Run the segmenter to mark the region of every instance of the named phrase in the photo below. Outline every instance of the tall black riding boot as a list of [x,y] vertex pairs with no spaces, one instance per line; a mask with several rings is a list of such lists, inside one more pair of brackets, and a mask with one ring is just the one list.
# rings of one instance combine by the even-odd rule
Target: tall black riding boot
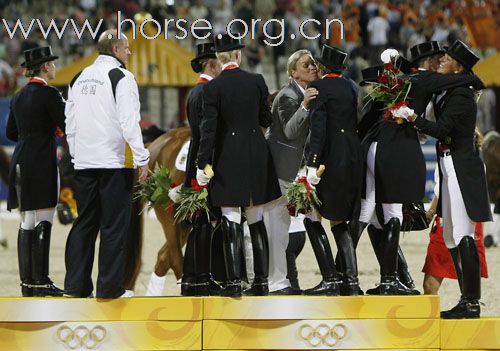
[[341,295],[352,296],[360,295],[360,290],[359,286],[356,253],[354,246],[353,239],[349,231],[347,224],[345,222],[334,226],[331,229],[337,245],[338,251],[338,255],[344,268],[342,284],[340,287],[340,291]]
[[18,257],[19,269],[22,291],[22,296],[27,297],[33,296],[32,281],[32,239],[34,234],[34,230],[27,230],[20,228],[18,232]]
[[304,225],[320,269],[322,280],[317,286],[303,291],[303,295],[325,295],[330,296],[339,295],[339,289],[336,281],[337,275],[331,249],[326,232],[320,222],[313,222],[308,218],[304,218]]
[[[382,259],[383,239],[383,230],[377,228],[373,225],[370,224],[367,228],[367,232],[369,236],[377,261],[380,267]],[[380,286],[366,290],[366,294],[371,295],[380,295]]]
[[194,225],[189,234],[187,239],[183,262],[183,274],[181,280],[181,296],[196,296],[196,291],[195,287],[196,281],[196,257],[195,253],[196,239],[196,235]]
[[384,225],[383,234],[384,240],[383,245],[381,267],[381,274],[380,295],[398,295],[397,280],[398,247],[399,246],[400,228],[400,220],[397,218],[392,218]]
[[250,234],[252,243],[254,272],[254,280],[250,288],[246,289],[243,293],[244,295],[259,296],[265,296],[269,294],[268,283],[269,261],[269,247],[267,233],[265,225],[263,220],[249,225]]
[[196,295],[199,296],[220,295],[222,288],[218,283],[212,280],[210,268],[211,266],[211,250],[212,232],[213,228],[207,218],[204,216],[196,221],[193,226],[193,230],[196,237],[195,244],[196,283]]
[[481,295],[480,282],[480,261],[475,241],[472,236],[467,236],[462,238],[458,246],[459,255],[462,266],[463,281],[462,282],[462,296],[459,302],[455,307],[448,311],[441,312],[441,318],[448,319],[461,319],[480,318],[480,307],[479,300]]
[[[364,230],[368,224],[364,222],[361,222],[357,220],[351,220],[348,225],[349,233],[352,239],[354,250],[356,250],[358,244],[361,236]],[[342,281],[344,281],[344,274],[345,268],[341,259],[340,258],[340,251],[338,251],[335,260],[336,267],[338,275],[342,277]],[[362,293],[361,289],[358,291]],[[342,292],[342,286],[341,289],[341,294]]]
[[290,282],[292,288],[298,291],[300,290],[300,287],[298,279],[298,273],[296,263],[296,259],[302,250],[305,244],[305,230],[300,232],[289,233],[289,242],[286,250],[287,270],[287,278]]
[[[408,266],[402,251],[400,247],[398,247],[398,277],[397,282],[398,294],[403,295],[417,295],[421,293],[416,289],[410,274],[408,270]],[[367,231],[379,265],[381,265],[384,247],[384,240],[383,230],[375,228],[373,225],[369,225]],[[370,295],[380,295],[380,287],[378,286],[375,288],[369,289],[365,292]]]
[[52,224],[47,221],[42,221],[35,227],[34,234],[32,241],[32,267],[33,289],[33,296],[63,296],[63,291],[55,286],[49,277],[49,266],[50,244],[51,230]]
[[241,287],[242,254],[243,230],[241,224],[230,221],[224,216],[221,223],[221,229],[223,236],[223,250],[225,265],[227,280],[225,288],[222,294],[223,296],[236,297],[241,297],[242,292]]
[[463,278],[462,265],[459,252],[458,247],[448,249],[451,256],[453,260],[456,273],[459,286],[461,294],[463,294]]
[[398,248],[398,288],[401,294],[415,295],[419,295],[421,293],[415,289],[415,284],[409,272],[407,262],[400,246]]

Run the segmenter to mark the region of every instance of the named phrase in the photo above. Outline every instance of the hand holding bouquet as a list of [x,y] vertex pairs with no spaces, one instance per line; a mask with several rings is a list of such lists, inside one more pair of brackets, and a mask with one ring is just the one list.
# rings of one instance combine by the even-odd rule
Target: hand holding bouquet
[[377,76],[377,82],[372,84],[373,89],[368,93],[369,99],[382,102],[385,110],[383,117],[396,123],[401,124],[415,113],[412,109],[408,108],[408,103],[407,98],[411,87],[411,83],[409,79],[405,78],[395,63],[399,55],[397,51],[393,49],[387,49],[382,53],[381,58],[384,63],[384,69],[381,75]]
[[291,216],[296,216],[300,213],[305,214],[309,212],[314,208],[318,208],[321,203],[317,196],[315,188],[311,185],[306,177],[300,177],[291,184],[287,191],[286,195],[288,199],[287,207],[288,211]]
[[134,195],[134,200],[139,199],[146,202],[149,202],[148,209],[155,207],[166,208],[170,200],[169,195],[168,196],[171,186],[171,177],[169,169],[163,166],[156,164],[155,168],[150,177],[149,177],[142,183],[137,185],[137,189]]
[[191,182],[191,187],[182,187],[179,191],[179,200],[175,209],[174,218],[177,224],[183,221],[188,221],[192,222],[205,213],[210,218],[210,213],[208,201],[208,190],[206,185],[201,186],[195,178]]

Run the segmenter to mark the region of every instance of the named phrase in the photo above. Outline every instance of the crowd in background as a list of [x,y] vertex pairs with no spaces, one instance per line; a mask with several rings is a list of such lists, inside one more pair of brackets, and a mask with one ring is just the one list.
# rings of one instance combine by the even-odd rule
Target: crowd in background
[[[117,11],[121,11],[123,18],[132,18],[141,11],[149,13],[162,24],[167,19],[185,18],[189,21],[201,18],[211,21],[215,33],[223,32],[227,23],[235,17],[250,23],[253,18],[267,19],[272,18],[285,20],[284,42],[280,46],[271,47],[262,42],[265,38],[261,27],[256,40],[247,40],[244,65],[250,70],[262,73],[264,64],[273,65],[277,86],[284,84],[286,77],[283,73],[284,59],[299,48],[305,48],[317,55],[323,42],[345,49],[350,53],[350,66],[347,73],[353,80],[360,81],[360,70],[378,61],[378,54],[383,48],[393,47],[406,54],[409,47],[428,40],[436,40],[445,45],[459,39],[470,43],[466,26],[461,16],[466,9],[465,1],[437,0],[392,0],[388,1],[368,0],[165,0],[69,0],[58,2],[47,0],[0,0],[0,15],[12,25],[19,18],[26,25],[32,18],[40,18],[45,25],[53,18],[62,26],[63,21],[72,17],[80,27],[88,18],[93,28],[103,19],[99,32],[116,27]],[[54,34],[45,40],[39,31],[33,31],[27,40],[17,35],[14,41],[10,39],[2,23],[0,24],[0,96],[9,96],[26,82],[19,64],[23,50],[39,45],[49,44],[61,58],[58,64],[62,66],[87,55],[95,49],[95,41],[88,33],[80,40],[72,30],[67,30],[60,41]],[[341,19],[344,25],[344,39],[340,39],[340,27],[332,24],[329,41],[322,36],[317,40],[308,40],[300,36],[298,29],[301,22],[310,18],[316,19],[322,24],[307,26],[307,35],[312,36],[325,31],[324,24],[326,19]],[[478,124],[483,132],[495,128],[489,120],[495,105],[494,93],[486,91],[480,104],[484,104]],[[494,0],[483,0],[474,2],[483,12],[499,19],[498,3]],[[181,44],[192,49],[197,42],[193,40],[179,40]],[[497,51],[493,50],[478,50],[478,54],[484,57]],[[297,39],[291,40],[291,34],[296,34]]]

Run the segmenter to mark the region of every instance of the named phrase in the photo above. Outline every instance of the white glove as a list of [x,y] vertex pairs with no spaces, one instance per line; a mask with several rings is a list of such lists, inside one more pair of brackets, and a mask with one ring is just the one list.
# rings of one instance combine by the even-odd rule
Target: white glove
[[407,120],[410,116],[414,115],[414,110],[406,106],[402,106],[392,112],[393,117],[398,118],[398,117]]
[[211,178],[211,177],[207,175],[204,171],[204,170],[197,169],[196,180],[197,180],[199,185],[202,186],[204,186],[208,184]]
[[321,178],[317,176],[317,168],[315,167],[309,167],[308,165],[307,170],[307,180],[310,184],[314,186],[318,184],[320,182]]
[[383,63],[391,63],[391,60],[399,56],[399,52],[397,50],[389,48],[389,49],[384,50],[380,56]]
[[171,199],[173,203],[179,203],[181,198],[180,191],[182,187],[182,184],[170,189],[168,193],[169,198]]

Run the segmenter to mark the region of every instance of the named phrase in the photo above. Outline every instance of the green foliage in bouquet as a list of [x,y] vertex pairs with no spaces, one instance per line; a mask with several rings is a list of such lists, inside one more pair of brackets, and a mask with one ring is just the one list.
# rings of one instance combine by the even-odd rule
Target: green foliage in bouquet
[[142,184],[138,184],[136,188],[137,189],[134,195],[134,200],[140,200],[149,203],[148,209],[156,207],[166,208],[170,201],[168,194],[171,187],[171,177],[169,169],[163,166],[156,164],[154,170],[151,174]]
[[314,208],[319,208],[321,203],[317,195],[316,191],[308,182],[306,177],[301,177],[293,182],[287,190],[286,194],[288,201],[287,207],[288,211],[291,216],[296,216],[300,213],[305,214],[309,212]]
[[191,187],[182,187],[180,190],[180,201],[177,203],[174,215],[175,222],[178,223],[185,221],[193,222],[199,216],[205,214],[210,218],[210,213],[208,201],[208,191],[206,187],[201,187],[195,179],[191,183]]

